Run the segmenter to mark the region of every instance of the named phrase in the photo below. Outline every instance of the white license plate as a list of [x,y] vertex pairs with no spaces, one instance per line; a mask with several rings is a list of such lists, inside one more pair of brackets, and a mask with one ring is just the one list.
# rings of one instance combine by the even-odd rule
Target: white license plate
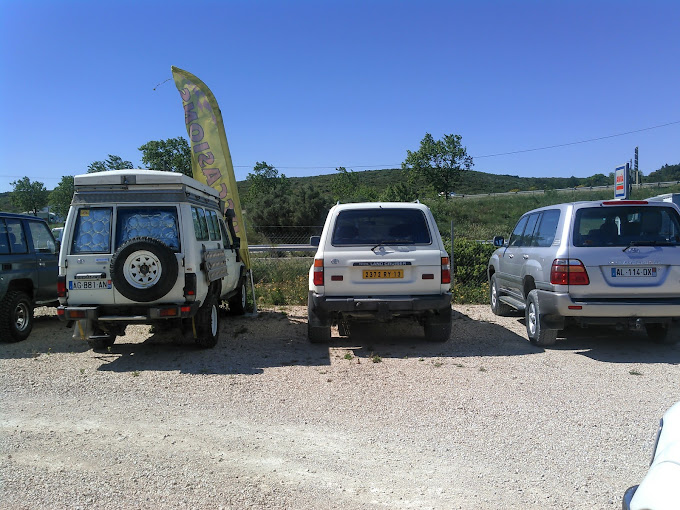
[[657,267],[611,267],[611,273],[612,277],[657,277]]
[[74,281],[69,281],[69,290],[88,290],[111,289],[112,287],[111,280],[76,280]]

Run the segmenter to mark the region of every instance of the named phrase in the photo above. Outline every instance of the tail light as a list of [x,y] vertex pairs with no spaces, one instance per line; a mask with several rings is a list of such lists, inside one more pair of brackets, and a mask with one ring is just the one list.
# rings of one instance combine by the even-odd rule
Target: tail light
[[313,284],[316,286],[324,286],[324,274],[323,259],[314,259],[313,280]]
[[194,301],[196,298],[197,281],[197,277],[195,273],[186,273],[185,278],[184,297],[189,301]]
[[577,259],[555,259],[552,264],[550,278],[551,284],[558,285],[589,285],[589,278],[585,267],[581,261]]
[[66,297],[66,276],[64,275],[62,276],[58,276],[57,281],[57,296],[60,297]]
[[450,262],[448,257],[441,257],[441,284],[451,284],[451,277]]

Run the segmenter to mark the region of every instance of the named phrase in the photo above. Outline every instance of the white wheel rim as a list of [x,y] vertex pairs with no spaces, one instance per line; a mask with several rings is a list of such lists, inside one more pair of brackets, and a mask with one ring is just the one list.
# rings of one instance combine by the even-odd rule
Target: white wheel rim
[[532,336],[536,334],[536,322],[537,320],[535,307],[533,303],[529,303],[528,310],[528,321],[529,331]]
[[162,266],[160,261],[156,255],[149,251],[145,250],[139,250],[127,257],[123,266],[123,273],[126,281],[133,287],[139,289],[144,289],[154,286],[160,279],[162,275]]
[[211,308],[211,333],[214,338],[217,334],[218,324],[217,312],[217,308],[214,304]]
[[245,284],[243,284],[241,290],[241,306],[244,310],[246,306],[246,298],[247,300],[246,292],[246,288]]
[[495,284],[496,283],[492,284],[491,301],[491,303],[494,308],[496,307],[497,297],[497,289]]

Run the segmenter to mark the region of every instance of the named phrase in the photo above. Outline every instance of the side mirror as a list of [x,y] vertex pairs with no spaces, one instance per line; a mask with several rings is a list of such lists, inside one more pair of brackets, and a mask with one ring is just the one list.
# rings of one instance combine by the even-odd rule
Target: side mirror
[[502,236],[495,236],[493,239],[493,245],[496,247],[500,247],[504,246],[504,237]]
[[311,246],[318,247],[320,243],[320,236],[311,236],[309,241]]

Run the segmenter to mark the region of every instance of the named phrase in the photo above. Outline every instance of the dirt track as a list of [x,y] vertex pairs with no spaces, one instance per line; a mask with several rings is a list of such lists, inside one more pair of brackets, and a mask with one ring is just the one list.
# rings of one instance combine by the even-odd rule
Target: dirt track
[[639,334],[572,332],[547,351],[528,344],[521,317],[497,318],[484,306],[457,306],[451,341],[441,345],[426,342],[419,327],[372,328],[356,341],[334,335],[330,345],[310,345],[306,339],[306,309],[300,307],[263,311],[258,318],[224,316],[219,347],[204,352],[168,334],[151,335],[147,326],[135,326],[106,353],[94,353],[59,323],[52,309],[43,309],[32,334],[24,343],[0,344],[0,508],[392,508],[619,508],[624,489],[640,481],[647,468],[659,416],[680,397],[680,347],[653,345]]

